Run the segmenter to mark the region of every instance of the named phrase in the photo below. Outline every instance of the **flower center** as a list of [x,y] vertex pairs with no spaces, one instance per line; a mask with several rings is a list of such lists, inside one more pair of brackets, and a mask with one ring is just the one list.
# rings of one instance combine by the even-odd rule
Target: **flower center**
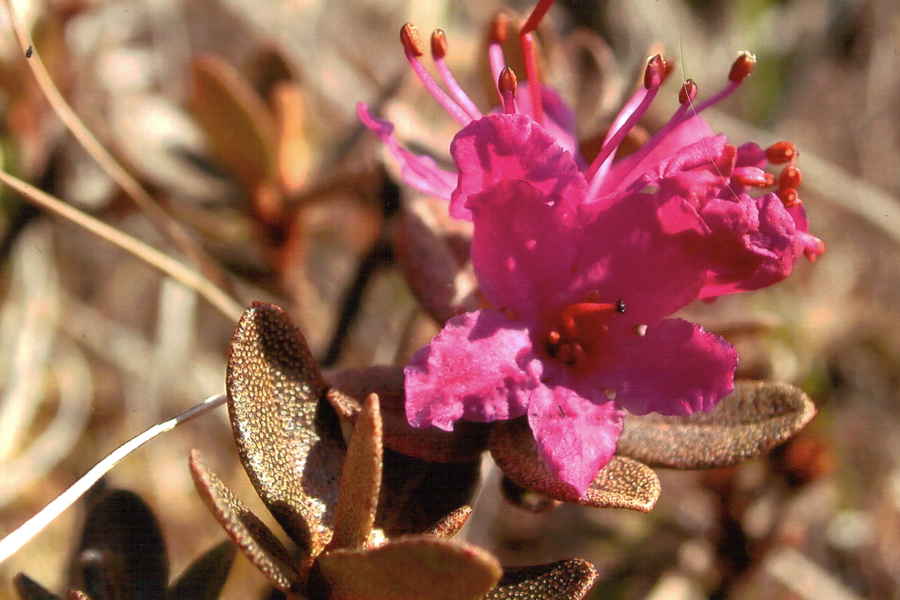
[[544,348],[550,357],[570,367],[576,368],[593,365],[599,357],[603,339],[609,330],[608,322],[610,317],[618,313],[625,313],[625,302],[621,299],[613,304],[591,302],[575,303],[564,308],[559,314],[557,325],[551,328],[543,339]]

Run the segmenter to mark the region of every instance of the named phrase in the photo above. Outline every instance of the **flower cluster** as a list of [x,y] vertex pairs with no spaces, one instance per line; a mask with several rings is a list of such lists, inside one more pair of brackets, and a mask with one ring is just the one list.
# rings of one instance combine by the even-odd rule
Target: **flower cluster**
[[[715,135],[700,113],[734,93],[751,72],[756,58],[743,52],[732,66],[727,86],[706,101],[696,103],[697,87],[690,79],[680,88],[680,105],[669,121],[635,152],[616,161],[616,150],[653,101],[672,66],[658,55],[648,60],[642,86],[617,114],[598,154],[590,163],[581,156],[575,139],[573,114],[556,93],[539,83],[532,31],[552,2],[541,2],[521,31],[529,83],[520,85],[504,60],[505,21],[495,20],[489,52],[501,107],[484,116],[455,81],[445,63],[446,41],[440,30],[433,34],[431,48],[435,67],[447,92],[430,76],[419,60],[424,51],[415,28],[406,24],[400,34],[410,65],[430,92],[462,126],[449,148],[458,172],[442,171],[432,159],[407,152],[396,139],[391,123],[372,116],[364,104],[359,105],[359,118],[384,141],[402,167],[403,180],[417,189],[447,200],[451,216],[473,221],[472,261],[481,290],[492,306],[452,318],[430,344],[417,352],[406,368],[406,410],[410,425],[451,430],[459,418],[483,423],[526,416],[543,460],[556,476],[582,494],[615,451],[625,413],[683,415],[710,409],[732,391],[737,352],[723,339],[681,319],[667,317],[693,301],[768,286],[788,276],[801,254],[813,260],[825,250],[822,242],[810,234],[804,208],[796,189],[801,180],[795,145],[783,141],[763,150],[758,144],[730,145],[725,135]],[[769,172],[774,164],[782,169],[778,177]]]

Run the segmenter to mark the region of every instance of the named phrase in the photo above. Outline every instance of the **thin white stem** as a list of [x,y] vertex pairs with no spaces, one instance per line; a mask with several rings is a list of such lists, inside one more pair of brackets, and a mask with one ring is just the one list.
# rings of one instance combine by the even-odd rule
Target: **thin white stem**
[[67,219],[102,238],[127,251],[188,287],[195,290],[232,322],[237,322],[244,308],[206,277],[148,245],[118,230],[42,191],[29,185],[5,172],[0,171],[0,182],[8,185],[34,203]]
[[93,467],[83,476],[43,509],[17,529],[0,541],[0,562],[4,561],[17,551],[74,503],[119,462],[129,454],[158,435],[167,432],[184,423],[223,404],[226,400],[226,394],[218,394],[168,420],[155,425],[116,449]]

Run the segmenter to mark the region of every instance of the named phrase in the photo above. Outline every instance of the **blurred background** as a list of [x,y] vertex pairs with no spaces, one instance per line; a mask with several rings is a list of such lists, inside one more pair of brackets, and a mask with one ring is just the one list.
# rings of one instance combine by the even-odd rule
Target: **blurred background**
[[[544,74],[576,111],[579,135],[586,139],[602,131],[638,82],[644,58],[658,50],[678,64],[643,125],[652,132],[673,112],[682,75],[698,82],[701,100],[721,88],[738,50],[752,50],[760,60],[751,78],[736,95],[706,115],[714,130],[728,133],[730,143],[792,141],[800,148],[801,197],[827,252],[814,266],[802,259],[789,280],[772,288],[687,308],[687,317],[728,338],[740,351],[739,376],[790,382],[810,394],[820,413],[800,435],[768,456],[731,469],[696,473],[662,472],[663,496],[650,515],[567,506],[538,515],[504,505],[490,464],[467,537],[514,566],[581,556],[595,564],[601,575],[591,599],[900,599],[900,205],[900,7],[892,0],[612,0],[557,3],[540,28]],[[205,254],[204,272],[246,305],[255,300],[273,301],[290,311],[322,363],[332,368],[403,362],[438,330],[405,283],[392,243],[400,206],[424,201],[397,180],[375,136],[363,131],[354,114],[359,100],[393,121],[406,144],[445,163],[456,126],[411,76],[396,33],[409,20],[425,34],[440,26],[450,38],[450,67],[483,110],[491,105],[485,45],[486,26],[501,7],[525,15],[531,2],[388,0],[107,0],[11,1],[34,35],[34,49],[81,120],[165,211],[156,221],[134,203],[61,125],[35,81],[5,4],[0,7],[0,161],[3,169],[190,265],[197,247]],[[189,290],[75,224],[34,208],[4,186],[0,204],[0,536],[16,528],[123,441],[223,389],[228,343],[235,321]],[[239,497],[265,515],[238,462],[224,408],[158,439],[127,458],[108,477],[110,484],[139,492],[156,511],[166,535],[174,575],[224,535],[196,496],[186,466],[189,449],[197,447]],[[14,598],[10,578],[20,571],[61,592],[81,508],[66,513],[0,567],[0,598]],[[226,597],[262,597],[265,580],[240,558],[226,589]],[[194,245],[172,240],[172,226],[187,230]]]

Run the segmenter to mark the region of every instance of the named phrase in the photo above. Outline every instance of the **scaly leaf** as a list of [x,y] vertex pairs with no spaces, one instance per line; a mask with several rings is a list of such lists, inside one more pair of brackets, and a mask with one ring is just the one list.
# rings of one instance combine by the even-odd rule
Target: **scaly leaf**
[[498,585],[483,600],[580,600],[587,594],[599,574],[590,563],[579,559],[573,559],[540,566],[506,568]]
[[412,457],[431,462],[451,462],[464,463],[476,461],[486,448],[490,424],[460,420],[455,424],[454,431],[447,432],[434,427],[419,429],[412,427],[407,420],[405,409],[404,375],[402,367],[373,366],[340,371],[329,377],[328,401],[342,417],[355,421],[361,403],[371,392],[379,395],[383,423],[384,447]]
[[660,493],[660,483],[655,473],[647,466],[631,459],[615,456],[597,475],[583,496],[579,496],[573,488],[555,477],[540,458],[535,440],[525,418],[496,422],[491,431],[489,445],[493,458],[509,479],[526,488],[556,500],[599,508],[625,508],[647,512],[652,509]]
[[364,404],[361,412],[356,420],[341,474],[340,492],[335,518],[334,534],[329,547],[335,549],[342,548],[346,549],[361,548],[369,536],[375,519],[382,475],[382,427],[377,394],[371,394]]
[[243,315],[233,335],[226,379],[229,413],[242,464],[261,498],[285,531],[308,555],[315,556],[326,546],[332,535],[340,474],[344,457],[343,439],[330,406],[318,402],[325,396],[326,386],[302,336],[282,309],[270,304],[254,303]]
[[170,587],[168,594],[168,600],[216,600],[219,596],[224,585],[234,560],[236,547],[231,540],[226,540],[206,552],[193,562]]
[[[287,592],[297,589],[300,576],[288,551],[266,525],[239,500],[233,494],[204,464],[198,451],[194,450],[191,454],[189,465],[194,484],[204,503],[239,548],[248,558],[278,589]],[[308,560],[306,565],[300,565],[307,568],[312,560]]]
[[801,390],[784,383],[738,381],[732,394],[722,399],[712,411],[694,414],[687,417],[666,417],[653,414],[640,417],[629,415],[619,440],[617,452],[653,466],[687,469],[711,468],[733,465],[758,455],[785,441],[809,422],[816,412],[813,404]]
[[429,536],[414,536],[392,540],[377,548],[361,550],[340,550],[324,553],[318,560],[322,573],[331,586],[332,598],[338,600],[461,600],[482,598],[499,580],[502,570],[496,558],[479,548]]

